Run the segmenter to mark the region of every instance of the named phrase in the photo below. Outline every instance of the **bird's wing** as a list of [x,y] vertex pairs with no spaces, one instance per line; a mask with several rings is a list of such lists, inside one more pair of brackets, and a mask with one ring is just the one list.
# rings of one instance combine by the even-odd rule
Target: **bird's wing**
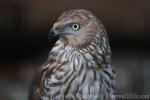
[[40,90],[42,79],[43,74],[48,67],[45,66],[49,63],[47,62],[45,63],[41,66],[39,67],[33,79],[33,81],[30,88],[29,95],[29,100],[41,100],[40,97],[41,99],[40,95],[41,96]]

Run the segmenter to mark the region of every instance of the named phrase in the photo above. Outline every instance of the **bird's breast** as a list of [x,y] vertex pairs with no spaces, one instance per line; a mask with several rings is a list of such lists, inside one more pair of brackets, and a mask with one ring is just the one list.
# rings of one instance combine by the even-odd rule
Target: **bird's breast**
[[[53,57],[52,55],[50,59],[55,59],[55,62],[52,63],[50,67],[50,71],[45,72],[47,76],[42,76],[46,78],[43,81],[43,85],[44,89],[42,90],[43,92],[43,97],[47,97],[50,98],[54,97],[58,100],[64,98],[83,98],[89,96],[95,96],[95,98],[98,98],[98,96],[101,92],[103,95],[107,95],[110,87],[109,87],[111,83],[110,78],[111,72],[111,68],[110,71],[105,73],[101,72],[104,71],[99,67],[98,60],[97,62],[92,54],[93,53],[81,52],[72,50],[68,50],[68,52],[64,49],[58,49],[58,47],[56,52],[59,53]],[[54,51],[55,49],[51,51],[51,52],[55,52]],[[107,74],[109,73],[109,75],[104,75]]]

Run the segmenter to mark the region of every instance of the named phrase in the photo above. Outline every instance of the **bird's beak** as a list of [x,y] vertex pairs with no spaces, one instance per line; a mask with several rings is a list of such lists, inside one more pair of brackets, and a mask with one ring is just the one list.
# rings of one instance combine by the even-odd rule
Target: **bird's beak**
[[59,35],[58,34],[58,32],[53,28],[52,28],[49,33],[49,36],[52,37]]
[[54,40],[52,39],[56,40],[55,39],[57,40],[59,37],[59,35],[57,31],[53,28],[49,31],[48,37],[49,35],[49,40]]
[[61,29],[60,27],[61,27],[59,23],[57,22],[55,23],[54,24],[52,28],[49,33],[49,36],[54,37],[55,36],[59,36],[61,32],[60,33]]

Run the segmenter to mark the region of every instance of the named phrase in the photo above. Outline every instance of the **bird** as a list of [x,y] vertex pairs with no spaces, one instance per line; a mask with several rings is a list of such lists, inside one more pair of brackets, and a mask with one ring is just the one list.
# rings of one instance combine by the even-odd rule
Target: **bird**
[[30,91],[29,100],[115,100],[116,85],[115,83],[116,77],[115,73],[115,69],[112,63],[112,55],[111,50],[109,44],[107,33],[100,19],[90,11],[83,9],[75,9],[63,12],[53,25],[48,36],[52,37],[59,36],[59,38],[49,53],[46,62],[38,69],[36,74],[32,85]]

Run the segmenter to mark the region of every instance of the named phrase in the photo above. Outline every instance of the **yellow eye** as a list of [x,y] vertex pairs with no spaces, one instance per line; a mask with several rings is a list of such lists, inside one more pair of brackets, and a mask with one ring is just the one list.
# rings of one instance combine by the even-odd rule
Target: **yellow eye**
[[75,23],[73,24],[72,25],[72,29],[75,31],[79,30],[80,27],[79,24]]

